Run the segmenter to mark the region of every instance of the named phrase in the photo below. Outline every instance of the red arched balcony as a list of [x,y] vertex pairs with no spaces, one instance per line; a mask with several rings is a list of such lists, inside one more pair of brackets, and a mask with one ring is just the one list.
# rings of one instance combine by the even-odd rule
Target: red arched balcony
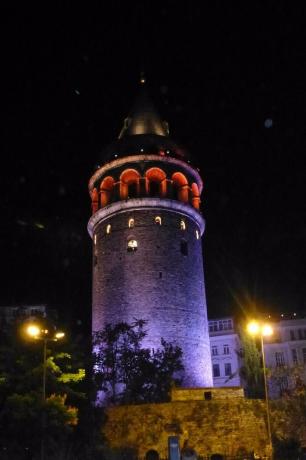
[[101,183],[100,188],[100,201],[101,207],[103,207],[109,204],[111,200],[114,186],[114,181],[113,177],[109,176],[106,176]]
[[99,205],[99,199],[98,192],[96,188],[94,188],[91,193],[92,209],[92,211],[93,215],[98,209]]
[[149,196],[162,196],[162,197],[166,195],[166,176],[165,172],[161,169],[156,167],[153,167],[148,170],[147,170],[145,175],[146,179],[146,191]]
[[131,198],[139,196],[139,183],[140,175],[136,170],[132,169],[128,169],[124,171],[123,171],[120,177],[120,198],[123,199]]
[[191,187],[192,195],[192,204],[194,208],[199,209],[200,207],[200,196],[198,186],[196,183],[193,183]]
[[189,188],[187,179],[183,173],[179,172],[175,172],[172,176],[173,185],[175,196],[178,200],[183,202],[188,203],[189,199]]

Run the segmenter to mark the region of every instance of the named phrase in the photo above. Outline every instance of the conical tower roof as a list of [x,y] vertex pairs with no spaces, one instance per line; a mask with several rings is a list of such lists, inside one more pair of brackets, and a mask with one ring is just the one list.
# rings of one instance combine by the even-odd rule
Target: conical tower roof
[[126,136],[150,134],[167,137],[169,133],[168,130],[168,126],[167,122],[163,121],[156,110],[155,107],[148,94],[143,80],[141,80],[142,84],[134,105],[129,115],[125,120],[124,125],[120,133],[119,138],[120,139]]

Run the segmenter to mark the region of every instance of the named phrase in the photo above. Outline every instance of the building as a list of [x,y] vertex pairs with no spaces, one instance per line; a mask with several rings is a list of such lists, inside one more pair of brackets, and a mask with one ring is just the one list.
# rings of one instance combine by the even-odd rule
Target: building
[[213,383],[214,387],[237,386],[241,385],[239,370],[241,366],[239,351],[241,347],[239,337],[234,328],[234,322],[233,318],[230,317],[224,318],[209,320],[209,331],[211,348],[213,379]]
[[108,322],[115,324],[121,321],[131,323],[138,319],[146,320],[148,333],[143,345],[154,350],[161,346],[161,338],[182,347],[184,368],[183,383],[185,387],[212,387],[212,374],[204,280],[201,236],[204,231],[204,220],[199,209],[203,184],[197,169],[193,166],[187,153],[169,138],[168,124],[161,120],[142,86],[136,104],[125,122],[118,139],[103,152],[104,164],[96,170],[89,182],[89,190],[92,202],[92,214],[87,227],[93,241],[93,291],[92,324],[93,332],[102,330]]
[[[270,369],[269,378],[269,394],[270,398],[276,398],[294,387],[299,379],[306,384],[306,318],[296,318],[294,315],[293,318],[279,321],[271,321],[273,332],[273,336],[264,338],[264,345],[265,361],[266,367]],[[236,331],[233,318],[232,317],[209,320],[209,330],[210,338],[214,387],[235,386],[242,386],[243,384],[239,375],[239,370],[243,363],[240,357],[241,344],[239,336]]]
[[292,318],[271,323],[275,333],[270,338],[266,340],[264,345],[266,366],[272,370],[269,382],[269,391],[270,397],[274,398],[278,397],[283,393],[288,391],[298,384],[299,379],[306,384],[306,318]]
[[27,320],[41,318],[46,318],[47,314],[47,309],[45,305],[16,305],[14,306],[0,306],[0,322],[1,326],[11,325],[17,322],[21,322]]

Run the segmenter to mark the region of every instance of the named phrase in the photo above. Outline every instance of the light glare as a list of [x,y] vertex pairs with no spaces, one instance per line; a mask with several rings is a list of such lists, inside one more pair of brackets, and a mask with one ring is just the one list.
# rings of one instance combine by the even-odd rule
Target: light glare
[[273,330],[271,326],[269,325],[263,325],[262,330],[262,335],[265,336],[271,336],[273,334]]
[[257,322],[253,321],[248,324],[247,329],[249,333],[249,334],[254,335],[258,334],[259,332],[259,324]]
[[29,325],[26,330],[27,334],[32,337],[36,337],[39,336],[40,332],[40,328],[38,326],[34,325]]

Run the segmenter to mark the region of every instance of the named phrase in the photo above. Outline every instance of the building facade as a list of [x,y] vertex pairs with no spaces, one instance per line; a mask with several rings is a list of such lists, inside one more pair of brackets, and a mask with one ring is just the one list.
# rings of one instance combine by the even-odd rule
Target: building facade
[[239,351],[241,347],[239,337],[235,330],[233,318],[229,317],[228,318],[224,318],[209,320],[209,329],[212,361],[213,379],[213,383],[214,387],[241,386],[239,371],[241,364],[239,356]]
[[272,323],[274,333],[270,338],[266,340],[264,345],[266,366],[270,368],[269,391],[270,397],[276,398],[289,391],[299,384],[299,381],[306,383],[306,318],[297,318],[295,319],[287,319]]
[[[270,322],[273,330],[272,336],[264,338],[264,344],[265,362],[266,366],[269,370],[268,386],[270,398],[277,398],[297,385],[299,381],[306,383],[306,318],[294,318],[283,320]],[[239,375],[239,370],[243,363],[240,357],[241,344],[239,336],[235,330],[234,319],[229,317],[209,320],[209,329],[211,349],[213,376],[213,383],[215,387],[234,386],[242,386],[243,383]]]
[[147,334],[143,345],[154,350],[161,347],[161,338],[182,348],[184,369],[183,385],[187,387],[212,387],[212,374],[204,280],[201,236],[204,231],[204,220],[200,212],[200,198],[203,185],[198,170],[192,165],[186,153],[170,139],[167,124],[160,119],[142,86],[135,106],[125,123],[117,141],[105,149],[103,157],[104,164],[96,170],[89,182],[89,190],[92,202],[92,216],[87,227],[93,241],[93,289],[92,326],[93,332],[101,330],[109,323],[114,324],[123,321],[132,323],[137,319],[147,321]]

